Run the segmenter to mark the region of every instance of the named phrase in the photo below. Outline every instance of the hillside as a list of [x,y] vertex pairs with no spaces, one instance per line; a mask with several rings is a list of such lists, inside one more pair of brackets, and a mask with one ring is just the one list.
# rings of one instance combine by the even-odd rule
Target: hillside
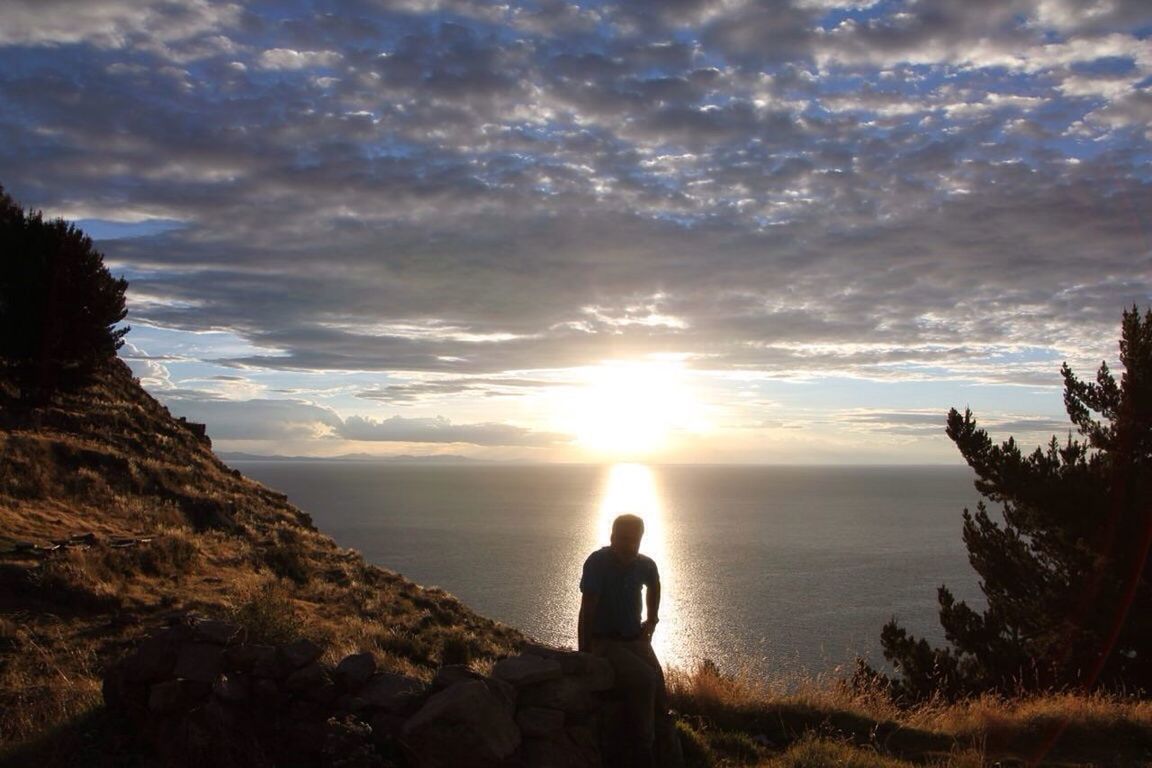
[[39,761],[57,754],[64,765],[73,739],[86,738],[84,720],[100,717],[100,679],[105,668],[135,642],[173,617],[192,612],[242,623],[252,636],[274,641],[306,636],[325,646],[330,659],[358,650],[373,651],[382,667],[427,679],[442,660],[488,663],[524,641],[519,632],[479,616],[442,590],[422,588],[391,572],[367,564],[357,552],[338,547],[285,497],[229,469],[215,456],[202,429],[178,421],[140,387],[122,361],[116,360],[86,388],[56,395],[49,403],[31,410],[20,406],[15,388],[0,369],[0,713],[0,757],[33,748]]

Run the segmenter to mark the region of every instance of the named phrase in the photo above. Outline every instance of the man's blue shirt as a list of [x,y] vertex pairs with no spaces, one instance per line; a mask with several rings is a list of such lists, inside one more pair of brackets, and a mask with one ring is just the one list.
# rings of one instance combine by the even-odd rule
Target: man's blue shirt
[[640,634],[642,602],[641,587],[651,588],[659,584],[659,574],[655,561],[640,553],[629,565],[622,564],[609,547],[605,546],[589,555],[584,564],[580,586],[582,593],[598,593],[599,597],[591,628],[592,633],[631,637]]

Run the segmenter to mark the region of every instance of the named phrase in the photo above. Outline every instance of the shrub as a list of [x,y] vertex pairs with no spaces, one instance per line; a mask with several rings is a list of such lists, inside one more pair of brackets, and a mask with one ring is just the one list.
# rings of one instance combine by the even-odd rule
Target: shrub
[[286,589],[276,585],[270,585],[266,588],[255,590],[244,598],[229,614],[228,619],[246,628],[249,642],[265,644],[283,644],[302,637],[302,622],[294,602]]

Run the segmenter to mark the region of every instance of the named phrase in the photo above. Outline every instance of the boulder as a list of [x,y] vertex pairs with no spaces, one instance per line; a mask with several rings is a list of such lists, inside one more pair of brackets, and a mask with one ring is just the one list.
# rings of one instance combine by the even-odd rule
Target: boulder
[[184,644],[179,650],[173,672],[175,677],[209,684],[213,683],[224,667],[224,651],[220,646],[208,643],[194,643]]
[[230,675],[225,674],[217,678],[212,689],[213,695],[224,701],[231,702],[240,702],[248,699],[249,693],[247,682],[242,678],[234,674]]
[[166,679],[171,673],[176,661],[176,650],[166,638],[161,636],[153,636],[142,641],[133,653],[124,660],[122,668],[125,681],[129,683],[152,683]]
[[199,640],[220,645],[228,645],[243,642],[246,633],[243,628],[235,624],[218,620],[200,619],[191,624],[195,637]]
[[257,673],[258,669],[266,674],[258,675],[264,677],[271,677],[275,676],[277,654],[275,646],[255,644],[243,644],[227,648],[225,652],[225,665],[229,671]]
[[310,640],[302,638],[280,647],[280,658],[289,669],[298,669],[306,666],[319,659],[323,654],[323,648]]
[[560,710],[566,713],[577,715],[591,713],[599,707],[599,702],[584,681],[575,677],[562,677],[557,679],[538,683],[518,689],[521,706],[533,706]]
[[284,687],[287,691],[301,695],[313,701],[325,703],[331,703],[336,697],[337,691],[327,666],[319,662],[314,662],[288,675],[284,682]]
[[563,676],[563,672],[560,662],[556,660],[524,655],[504,659],[496,663],[492,670],[492,676],[517,686],[522,686],[557,679]]
[[481,681],[465,681],[452,686],[432,696],[419,711],[405,723],[402,733],[404,742],[421,766],[429,768],[455,768],[459,766],[473,766],[477,768],[496,766],[513,754],[520,744],[520,734],[507,703]]
[[540,707],[527,707],[518,711],[516,715],[516,721],[525,739],[537,739],[558,738],[564,734],[565,715],[562,711]]
[[169,714],[182,710],[184,703],[181,681],[177,680],[168,680],[151,686],[148,701],[148,710],[153,713],[163,715]]
[[383,672],[374,674],[355,695],[357,702],[356,709],[376,709],[395,714],[409,714],[424,691],[424,683],[418,679],[399,674]]
[[345,690],[355,690],[363,686],[376,671],[377,667],[374,655],[366,652],[350,655],[341,660],[334,670],[334,677]]
[[440,667],[433,678],[431,686],[434,691],[439,691],[461,682],[472,680],[484,680],[485,676],[475,671],[465,664],[448,664]]
[[518,696],[516,687],[502,680],[491,678],[483,678],[482,681],[492,694],[500,698],[511,711],[515,711]]

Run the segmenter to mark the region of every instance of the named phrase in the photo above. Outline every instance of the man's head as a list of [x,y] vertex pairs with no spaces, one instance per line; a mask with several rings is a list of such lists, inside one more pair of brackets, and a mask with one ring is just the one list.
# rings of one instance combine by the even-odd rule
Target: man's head
[[635,559],[639,551],[640,542],[644,532],[644,522],[640,517],[630,514],[625,514],[617,517],[613,522],[610,541],[610,546],[617,557],[625,563],[630,562]]

